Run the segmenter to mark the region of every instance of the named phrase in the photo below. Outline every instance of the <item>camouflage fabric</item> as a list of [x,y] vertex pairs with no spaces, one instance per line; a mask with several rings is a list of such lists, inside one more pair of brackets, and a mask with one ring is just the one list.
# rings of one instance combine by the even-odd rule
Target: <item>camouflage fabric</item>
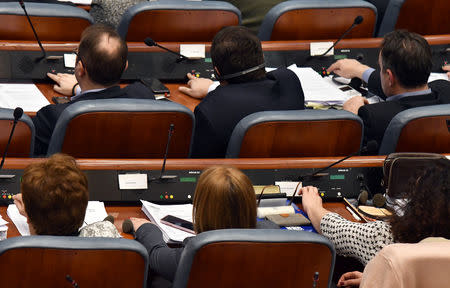
[[99,221],[101,222],[96,222],[81,228],[79,236],[82,237],[101,237],[120,238],[121,236],[118,231],[116,227],[111,222],[107,221]]
[[90,12],[91,15],[94,19],[96,23],[100,23],[112,25],[113,27],[117,27],[120,21],[122,16],[127,9],[136,4],[147,1],[148,0],[93,0]]

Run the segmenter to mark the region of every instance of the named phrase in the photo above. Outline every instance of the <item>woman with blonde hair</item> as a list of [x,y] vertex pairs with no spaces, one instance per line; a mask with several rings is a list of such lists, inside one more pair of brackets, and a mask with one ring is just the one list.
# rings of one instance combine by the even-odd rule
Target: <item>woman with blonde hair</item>
[[[215,166],[207,169],[202,173],[198,181],[193,201],[193,219],[194,229],[197,234],[206,231],[219,229],[240,228],[256,228],[256,197],[252,184],[246,175],[236,168],[224,166]],[[158,274],[169,281],[173,281],[181,255],[184,246],[192,237],[185,239],[181,248],[169,248],[163,240],[162,234],[158,227],[152,224],[148,220],[135,218],[131,218],[136,232],[136,240],[143,244],[149,252],[150,264],[151,272]]]

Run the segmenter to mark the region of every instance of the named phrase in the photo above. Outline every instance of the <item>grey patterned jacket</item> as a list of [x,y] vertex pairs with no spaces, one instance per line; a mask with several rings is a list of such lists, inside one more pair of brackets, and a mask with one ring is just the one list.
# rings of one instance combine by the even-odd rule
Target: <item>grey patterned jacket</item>
[[127,9],[132,6],[138,3],[142,2],[146,2],[146,0],[93,0],[91,8],[90,13],[96,23],[100,23],[112,25],[113,27],[117,28],[122,16]]
[[99,221],[101,222],[96,222],[81,228],[79,236],[82,237],[101,237],[120,238],[121,236],[118,231],[116,227],[111,222],[107,221]]

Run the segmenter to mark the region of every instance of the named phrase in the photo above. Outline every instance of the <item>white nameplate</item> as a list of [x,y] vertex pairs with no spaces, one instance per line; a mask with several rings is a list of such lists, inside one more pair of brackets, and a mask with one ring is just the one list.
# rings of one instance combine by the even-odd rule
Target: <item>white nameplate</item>
[[205,45],[203,44],[180,44],[180,54],[181,54],[191,59],[200,59],[205,58]]
[[123,190],[124,189],[130,190],[131,189],[147,189],[148,187],[147,174],[120,174],[118,175],[119,185],[119,189]]
[[[292,197],[292,196],[295,192],[295,188],[296,188],[299,182],[291,181],[278,181],[274,183],[280,187],[280,192],[282,193],[286,193],[287,198]],[[302,185],[301,182],[297,189],[298,192],[302,187]]]
[[[311,42],[310,45],[310,55],[312,56],[316,56],[321,55],[331,47],[334,43],[332,42]],[[334,55],[334,48],[327,52],[328,53],[324,56],[333,55]]]
[[75,68],[76,62],[76,54],[64,54],[64,64],[66,68]]

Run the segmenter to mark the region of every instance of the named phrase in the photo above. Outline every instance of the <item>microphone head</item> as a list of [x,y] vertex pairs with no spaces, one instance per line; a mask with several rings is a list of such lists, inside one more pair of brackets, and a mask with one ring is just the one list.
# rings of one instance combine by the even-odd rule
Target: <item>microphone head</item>
[[115,221],[115,220],[113,216],[111,215],[107,215],[109,216],[105,217],[103,221],[108,221],[112,223],[113,225]]
[[361,190],[361,192],[358,197],[358,203],[361,205],[366,205],[368,199],[368,195],[369,196],[367,191],[365,190]]
[[132,223],[130,219],[125,219],[122,224],[122,230],[125,234],[126,233],[132,234],[134,232],[134,228]]
[[364,18],[362,16],[358,15],[359,16],[355,17],[354,22],[355,25],[358,25],[362,23]]
[[372,141],[368,141],[365,147],[362,148],[361,152],[369,154],[376,154],[378,151],[378,142],[375,140],[370,140]]
[[380,208],[384,207],[386,203],[386,198],[380,193],[378,193],[374,195],[373,200],[373,205],[378,208]]
[[157,46],[157,44],[152,38],[148,37],[146,39],[145,37],[144,43],[148,46],[152,47],[153,46]]
[[16,121],[20,119],[22,117],[23,113],[23,109],[19,107],[17,107],[16,109],[15,107],[13,114],[15,122]]

